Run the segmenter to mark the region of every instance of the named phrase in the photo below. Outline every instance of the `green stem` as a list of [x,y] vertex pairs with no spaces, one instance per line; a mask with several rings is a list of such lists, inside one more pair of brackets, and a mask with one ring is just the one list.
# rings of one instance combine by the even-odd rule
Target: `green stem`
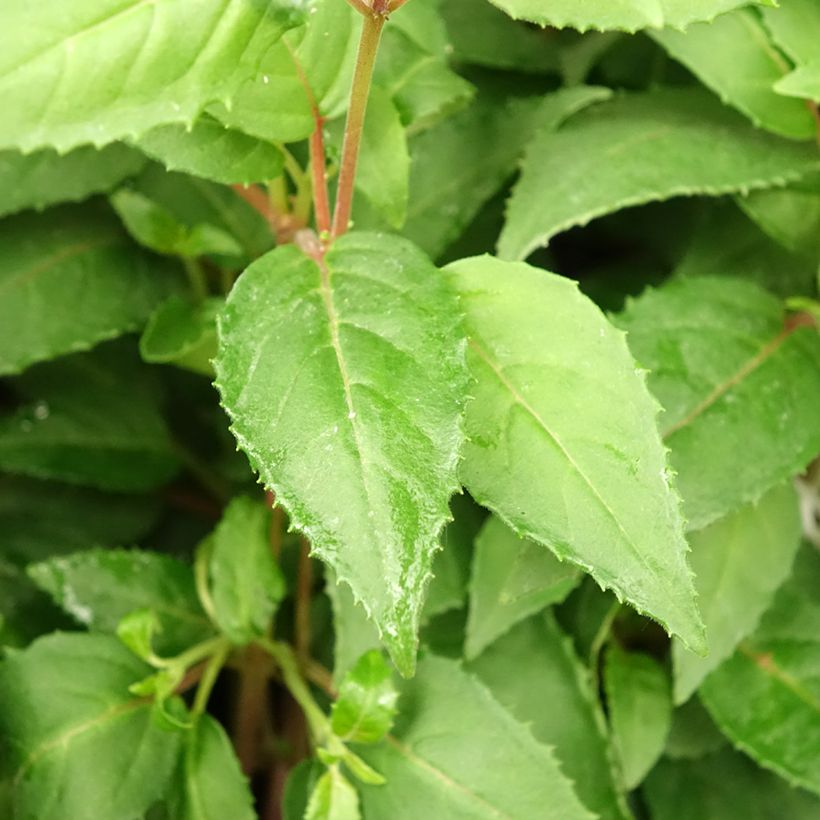
[[363,24],[352,85],[343,145],[337,194],[332,230],[333,238],[342,235],[347,231],[350,220],[357,164],[367,106],[375,63],[382,31],[387,18],[387,10],[386,3],[375,0],[373,9],[363,17]]
[[609,636],[613,622],[621,608],[621,602],[615,601],[607,612],[602,620],[590,646],[589,659],[589,666],[593,673],[593,675],[597,675],[600,653]]
[[204,301],[209,295],[206,275],[201,265],[197,259],[190,257],[182,257],[183,264],[192,290],[195,297],[198,302]]
[[197,717],[205,711],[212,690],[231,649],[230,643],[220,638],[222,645],[211,657],[204,671],[197,689],[192,709],[192,716]]

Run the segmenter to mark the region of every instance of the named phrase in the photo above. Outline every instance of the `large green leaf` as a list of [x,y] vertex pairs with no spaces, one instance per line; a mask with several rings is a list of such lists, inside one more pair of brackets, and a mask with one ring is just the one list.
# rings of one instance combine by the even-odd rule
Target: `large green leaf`
[[407,241],[374,234],[349,234],[338,240],[319,264],[294,247],[281,247],[249,267],[235,286],[219,321],[220,351],[216,363],[218,385],[237,440],[298,529],[308,534],[314,552],[335,570],[339,580],[349,584],[378,627],[400,670],[409,675],[414,665],[417,626],[438,534],[448,514],[447,500],[457,486],[456,465],[462,439],[461,410],[467,379],[457,305],[444,279],[425,256]]
[[653,820],[750,820],[815,820],[820,814],[820,800],[805,791],[794,789],[781,779],[760,769],[742,755],[726,749],[693,761],[679,762],[663,760],[650,775],[643,790]]
[[467,412],[467,440],[461,470],[462,479],[476,500],[493,510],[519,533],[550,548],[560,558],[578,564],[616,594],[660,622],[698,652],[704,649],[703,630],[694,600],[692,580],[685,561],[686,548],[677,497],[671,487],[665,453],[656,428],[657,407],[627,347],[624,334],[614,329],[596,306],[579,292],[574,282],[521,263],[506,263],[485,256],[455,263],[447,268],[462,298],[468,336],[468,363],[476,383]]
[[820,794],[820,673],[820,557],[815,549],[807,547],[798,556],[794,576],[780,591],[756,632],[743,643],[731,658],[710,675],[700,690],[704,703],[720,728],[735,744],[762,765],[775,771],[793,783]]
[[98,820],[102,818],[131,818],[141,816],[165,794],[175,766],[181,739],[180,734],[163,729],[153,720],[151,703],[129,695],[128,687],[146,675],[149,669],[113,636],[57,633],[36,641],[27,651],[11,651],[0,665],[0,729],[4,742],[3,769],[10,782],[15,817],[42,820]]
[[462,820],[487,820],[508,817],[518,820],[585,820],[592,817],[579,801],[550,748],[536,741],[525,726],[517,722],[472,675],[466,674],[458,663],[430,656],[420,661],[416,677],[403,685],[399,703],[400,712],[395,733],[379,746],[360,750],[363,757],[388,780],[384,786],[364,786],[361,791],[365,817],[413,820],[426,816]]
[[175,272],[160,261],[147,255],[132,243],[109,212],[95,205],[80,208],[51,210],[44,214],[24,214],[0,223],[0,375],[19,372],[32,363],[77,350],[86,349],[101,341],[138,328],[159,304],[179,286]]
[[490,689],[493,694],[516,718],[529,726],[536,740],[554,748],[562,768],[573,781],[579,796],[586,806],[604,820],[618,820],[630,816],[618,791],[605,723],[588,670],[579,662],[568,637],[562,633],[551,616],[542,615],[521,623],[487,649],[479,658],[468,666]]
[[756,501],[767,490],[799,472],[820,452],[820,430],[815,409],[820,405],[820,337],[814,328],[784,328],[782,304],[757,286],[740,280],[702,278],[673,281],[656,291],[648,290],[618,315],[618,324],[628,331],[630,348],[640,364],[650,370],[649,386],[666,410],[661,421],[690,528],[696,530],[744,504]]
[[136,609],[150,608],[158,617],[160,628],[154,644],[160,654],[174,655],[213,635],[214,630],[198,602],[192,569],[170,556],[139,550],[94,549],[65,556],[54,557],[28,567],[28,574],[39,587],[51,595],[55,602],[78,621],[92,630],[114,634],[121,619]]
[[193,122],[207,104],[219,100],[229,106],[239,85],[255,75],[260,60],[287,28],[302,21],[302,5],[286,0],[200,0],[194,15],[188,4],[173,0],[80,0],[67,4],[60,0],[42,0],[37,13],[51,22],[47,26],[31,25],[31,8],[27,0],[8,0],[0,13],[0,96],[4,101],[5,114],[0,125],[0,147],[14,147],[29,151],[48,145],[62,151],[87,143],[100,146],[124,137],[137,137],[156,125]]
[[717,195],[784,184],[820,167],[820,159],[815,147],[786,141],[760,131],[704,91],[693,89],[668,89],[640,94],[625,94],[587,110],[569,120],[559,129],[540,130],[529,146],[520,179],[508,204],[507,221],[497,247],[504,258],[521,259],[562,231],[626,207],[677,196],[699,194]]
[[801,527],[799,507],[795,491],[789,483],[767,493],[758,504],[746,506],[690,536],[690,563],[693,569],[698,600],[709,638],[709,654],[702,658],[693,655],[676,642],[673,647],[676,702],[683,702],[695,691],[705,677],[733,652],[738,643],[754,629],[760,617],[770,604],[777,589],[788,577],[800,542]]
[[13,151],[0,151],[0,216],[31,208],[40,209],[63,201],[80,201],[96,193],[107,192],[129,177],[139,172],[146,162],[138,151],[122,145],[111,145],[99,151],[89,147],[81,148],[62,156],[49,149],[26,155]]
[[629,791],[638,786],[663,752],[672,717],[671,687],[667,672],[657,660],[643,653],[626,652],[613,644],[606,652],[604,678],[613,741],[620,763],[624,784]]
[[[659,28],[666,26],[680,29],[694,22],[711,20],[720,14],[749,3],[749,0],[491,0],[515,19],[523,19],[545,26],[570,27],[582,30],[593,29],[617,29],[632,31],[648,27]],[[774,5],[773,0],[760,0],[761,4]]]
[[580,581],[580,572],[574,565],[561,562],[539,544],[519,537],[497,517],[490,517],[476,539],[470,584],[470,607],[465,648],[465,657],[474,658],[496,639],[520,621],[551,604],[561,602]]
[[38,478],[55,479],[109,490],[137,492],[155,488],[167,482],[177,471],[179,463],[175,447],[159,408],[153,385],[132,350],[115,342],[88,353],[82,353],[36,366],[18,378],[14,383],[23,405],[11,414],[0,414],[0,468],[6,471]]
[[727,103],[737,108],[759,126],[787,137],[807,140],[815,135],[816,125],[811,113],[802,101],[782,96],[774,91],[774,84],[792,68],[769,38],[759,16],[749,9],[741,9],[733,13],[724,15],[712,22],[694,25],[684,33],[666,29],[652,33],[652,37],[666,49],[670,55],[688,67]]

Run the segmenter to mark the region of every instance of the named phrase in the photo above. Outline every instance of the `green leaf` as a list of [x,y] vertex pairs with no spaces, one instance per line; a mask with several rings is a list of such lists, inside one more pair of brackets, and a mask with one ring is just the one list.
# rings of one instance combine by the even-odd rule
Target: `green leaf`
[[674,759],[697,759],[717,751],[728,745],[727,739],[717,728],[697,696],[693,696],[686,703],[674,710],[664,753],[666,757]]
[[710,675],[700,690],[703,701],[716,723],[732,742],[764,766],[773,770],[793,783],[820,794],[820,759],[817,754],[820,743],[820,582],[820,557],[815,549],[808,547],[799,554],[793,578],[779,591],[773,606],[765,615],[757,631],[740,646],[733,656]]
[[508,204],[507,221],[498,245],[502,257],[521,260],[562,231],[626,207],[677,196],[699,194],[717,195],[784,184],[818,168],[820,161],[815,147],[781,140],[756,129],[705,92],[693,89],[668,89],[640,94],[625,94],[578,114],[558,129],[540,130],[529,146],[520,179]]
[[[617,29],[631,32],[644,28],[662,28],[666,26],[681,29],[694,22],[711,20],[718,15],[743,5],[748,4],[749,0],[491,0],[515,19],[523,19],[544,26],[577,28],[583,31],[591,28],[600,30]],[[774,5],[773,0],[760,0],[761,4]]]
[[156,125],[193,122],[207,104],[219,100],[229,106],[239,84],[254,76],[261,58],[286,29],[302,21],[302,8],[284,0],[201,0],[194,16],[188,7],[171,0],[125,0],[79,0],[68,7],[60,0],[43,0],[37,11],[52,23],[46,27],[31,26],[30,6],[23,0],[5,2],[0,21],[0,93],[7,111],[0,126],[0,146],[31,150],[49,145],[62,152],[88,142],[98,147],[124,137],[137,137]]
[[136,492],[152,489],[165,483],[176,473],[179,465],[170,434],[160,413],[153,388],[130,349],[114,343],[93,351],[38,365],[16,380],[16,388],[25,403],[12,414],[0,415],[0,469],[34,477],[56,479],[115,491]]
[[364,817],[416,820],[420,817],[439,817],[453,820],[508,817],[565,820],[584,820],[593,816],[583,808],[549,747],[541,744],[494,699],[489,691],[455,662],[429,656],[419,661],[417,676],[402,685],[401,708],[394,735],[384,744],[362,750],[363,758],[386,777],[386,785],[361,787]]
[[479,658],[468,666],[489,688],[493,695],[518,720],[527,725],[538,742],[554,748],[562,769],[573,782],[583,804],[604,820],[622,820],[630,815],[617,788],[605,722],[588,669],[579,662],[568,637],[561,632],[552,616],[541,615],[521,623],[487,649]]
[[341,773],[338,766],[333,765],[318,781],[311,796],[304,816],[305,820],[358,820],[361,816],[358,796],[354,788]]
[[220,351],[216,361],[217,383],[237,440],[296,527],[309,537],[313,551],[336,571],[339,580],[349,584],[376,624],[402,673],[412,673],[419,618],[439,530],[448,516],[447,500],[457,486],[456,465],[462,439],[461,410],[467,379],[455,297],[438,271],[412,244],[398,238],[372,234],[348,234],[336,241],[320,265],[294,247],[281,247],[252,265],[237,282],[219,319]]
[[31,364],[73,351],[90,348],[99,342],[139,328],[154,309],[178,287],[179,281],[164,264],[145,254],[131,242],[108,211],[95,204],[80,208],[51,210],[45,214],[25,214],[0,222],[0,375],[18,373]]
[[520,534],[550,548],[560,559],[574,562],[592,574],[598,582],[660,622],[698,652],[704,649],[703,628],[696,608],[677,499],[669,483],[666,454],[656,431],[657,407],[631,357],[623,334],[615,329],[571,281],[521,263],[506,263],[485,256],[455,263],[447,269],[461,295],[469,341],[468,362],[476,382],[467,413],[462,479],[475,499],[495,512]]
[[784,97],[774,92],[774,84],[790,71],[791,67],[771,41],[759,16],[751,10],[741,9],[720,17],[713,22],[693,25],[684,33],[666,29],[651,33],[652,38],[665,48],[670,55],[688,68],[726,103],[733,106],[750,118],[754,123],[773,132],[790,138],[809,139],[815,135],[816,124],[808,108],[800,101]]
[[142,608],[129,613],[118,624],[116,632],[118,638],[137,656],[149,663],[155,657],[152,644],[154,636],[160,629],[160,623],[157,614],[149,608]]
[[692,655],[676,642],[673,651],[676,702],[683,702],[694,692],[706,676],[731,654],[741,640],[753,631],[764,611],[769,607],[777,589],[788,577],[800,542],[801,530],[800,510],[796,493],[790,483],[769,491],[756,505],[749,505],[690,536],[690,563],[695,574],[695,585],[709,640],[709,654],[702,658]]
[[814,820],[820,813],[820,801],[811,794],[791,787],[779,778],[760,769],[745,757],[727,749],[692,761],[678,762],[663,760],[650,775],[642,792],[655,820],[735,820],[740,817],[749,820],[772,820],[777,817],[792,820]]
[[778,93],[792,97],[811,100],[815,103],[820,102],[820,60],[798,68],[776,83],[775,89]]
[[327,581],[325,590],[331,602],[333,614],[334,652],[334,681],[337,686],[342,681],[344,676],[364,653],[381,645],[376,627],[368,618],[363,606],[356,603],[349,587],[336,582],[332,570],[327,569],[325,573]]
[[760,8],[763,21],[777,45],[797,64],[807,63],[817,59],[817,42],[820,37],[820,10],[814,0],[781,0],[776,8]]
[[604,677],[613,741],[621,766],[625,787],[630,791],[638,786],[663,752],[672,719],[672,702],[670,681],[664,668],[652,657],[643,653],[627,652],[612,644],[605,655]]
[[122,188],[110,197],[110,201],[129,233],[141,244],[158,253],[192,258],[208,254],[227,256],[241,255],[242,250],[238,243],[230,234],[218,227],[203,222],[190,228],[177,220],[171,211],[137,191]]
[[281,807],[283,820],[304,820],[307,804],[317,781],[324,771],[324,766],[315,759],[307,759],[302,761],[291,770],[285,785],[284,794]]
[[100,151],[86,147],[61,156],[50,149],[26,155],[13,151],[0,151],[0,216],[31,208],[41,209],[64,201],[80,201],[96,193],[107,192],[141,170],[146,162],[139,152],[122,145],[112,145]]
[[179,769],[171,789],[171,798],[169,802],[169,815],[175,820],[253,820],[257,817],[253,807],[253,797],[247,780],[241,770],[231,742],[221,725],[209,715],[201,715],[192,729],[186,733]]
[[379,651],[371,650],[362,656],[342,681],[337,699],[332,708],[331,721],[333,731],[342,741],[358,743],[377,743],[390,730],[396,710],[397,692],[393,683],[391,670]]
[[165,125],[152,129],[138,139],[136,143],[137,147],[150,157],[162,163],[170,170],[182,171],[224,184],[248,184],[267,181],[280,175],[283,167],[283,154],[276,146],[247,135],[237,130],[229,128],[208,115],[203,115],[189,129],[182,125]]
[[242,645],[265,634],[273,616],[286,591],[284,578],[272,555],[269,542],[270,516],[266,506],[247,497],[236,497],[228,505],[219,524],[205,543],[211,594],[216,622],[228,638],[237,645]]
[[128,686],[146,675],[148,668],[113,636],[57,633],[36,641],[27,651],[10,651],[0,666],[0,730],[5,741],[4,770],[10,781],[15,817],[43,820],[92,820],[141,816],[166,792],[180,749],[180,734],[161,729],[154,721],[151,703],[130,696]]
[[[820,450],[820,429],[816,422],[816,409],[820,404],[820,337],[813,328],[784,328],[782,304],[757,286],[740,280],[700,278],[670,282],[659,290],[649,290],[629,305],[616,321],[629,333],[629,344],[638,362],[650,370],[649,387],[665,408],[662,424],[690,528],[698,529],[742,505],[756,501],[768,490],[802,470]],[[737,443],[743,441],[743,461],[739,466]]]
[[114,633],[121,619],[135,610],[148,609],[157,616],[159,628],[154,644],[159,655],[174,655],[213,635],[213,629],[199,603],[191,568],[170,556],[139,550],[105,550],[96,549],[61,557],[54,557],[28,567],[28,576],[72,617],[91,630]]
[[465,651],[466,658],[475,658],[489,645],[520,621],[552,604],[561,602],[579,582],[581,573],[575,566],[561,562],[541,545],[520,537],[498,518],[492,517],[487,520],[477,538],[470,583],[470,604]]
[[411,140],[410,145],[410,188],[407,218],[403,233],[436,259],[459,236],[481,208],[514,172],[519,159],[535,127],[554,128],[576,111],[596,100],[607,97],[610,91],[600,88],[582,88],[556,92],[542,99],[505,99],[483,93],[470,107]]

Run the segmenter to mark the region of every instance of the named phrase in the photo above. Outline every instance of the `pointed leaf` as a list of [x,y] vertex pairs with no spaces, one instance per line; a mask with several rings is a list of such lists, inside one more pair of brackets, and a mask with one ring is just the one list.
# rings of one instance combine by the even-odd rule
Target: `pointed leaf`
[[771,609],[765,615],[757,631],[741,644],[737,652],[708,678],[701,688],[702,699],[717,724],[733,743],[763,766],[771,769],[791,782],[820,794],[820,696],[820,556],[814,548],[806,547],[798,557],[793,578],[780,590]]
[[32,363],[90,347],[103,340],[137,329],[157,306],[180,285],[172,271],[134,245],[120,228],[115,217],[95,204],[80,208],[51,210],[46,214],[24,214],[0,224],[0,375],[19,372]]
[[349,584],[379,628],[401,672],[412,673],[418,623],[438,534],[448,514],[447,500],[456,487],[456,464],[462,439],[461,408],[467,379],[456,303],[442,276],[416,248],[402,239],[372,234],[348,234],[336,241],[320,265],[294,247],[281,247],[252,265],[235,285],[219,322],[220,350],[216,365],[218,386],[238,441],[297,527],[308,535],[314,552],[335,570],[340,581]]
[[521,260],[562,231],[626,207],[677,196],[699,194],[717,195],[784,184],[820,167],[820,160],[813,146],[796,144],[759,131],[704,91],[692,89],[668,89],[642,94],[626,94],[581,113],[556,130],[541,130],[529,146],[520,179],[508,204],[507,221],[498,245],[502,257]]
[[[618,325],[627,330],[630,347],[639,363],[650,370],[649,386],[666,411],[661,420],[690,528],[698,529],[744,504],[758,500],[764,492],[802,470],[820,450],[820,428],[816,420],[816,409],[820,404],[820,336],[813,327],[784,327],[782,303],[754,284],[732,279],[703,278],[671,282],[656,291],[648,290],[617,318]],[[738,442],[743,442],[742,462],[738,457]]]
[[319,779],[312,793],[305,812],[304,820],[358,820],[361,816],[358,796],[355,789],[341,773],[338,766],[334,765]]
[[467,441],[461,471],[463,481],[475,499],[491,509],[519,533],[550,548],[560,559],[572,561],[699,651],[704,648],[703,629],[695,604],[677,498],[670,487],[665,452],[656,430],[657,407],[631,357],[624,338],[571,281],[528,266],[484,257],[460,261],[447,268],[462,297],[469,340],[468,362],[476,382],[467,412]]
[[[571,778],[584,805],[604,820],[622,820],[630,816],[617,787],[605,722],[588,669],[580,663],[567,636],[562,633],[551,615],[541,615],[519,624],[489,648],[469,666],[489,688],[493,695],[517,719],[528,726],[537,741],[553,748],[564,772]],[[554,704],[554,708],[544,708],[548,704]]]
[[473,676],[466,673],[458,663],[430,656],[420,661],[417,676],[403,685],[401,692],[401,710],[394,735],[378,746],[362,750],[362,756],[388,779],[386,785],[361,787],[365,817],[417,820],[421,816],[447,818],[451,820],[496,820],[500,817],[539,818],[546,820],[590,820],[593,816],[583,808],[550,748],[536,741],[525,726],[514,719]]
[[466,658],[475,658],[496,639],[520,621],[552,604],[561,602],[580,581],[581,573],[573,564],[561,562],[539,544],[520,537],[497,517],[492,517],[487,520],[477,538],[470,583],[470,603],[465,650]]
[[613,645],[606,651],[604,677],[613,741],[621,766],[625,787],[630,791],[638,786],[663,752],[671,723],[672,711],[671,687],[666,670],[649,655],[632,652],[628,653]]
[[242,645],[265,634],[278,605],[286,591],[284,578],[272,555],[269,542],[270,516],[266,506],[247,497],[237,497],[232,500],[215,530],[205,543],[211,594],[216,622],[230,640],[237,645]]
[[180,747],[180,735],[158,727],[154,720],[150,702],[130,696],[128,686],[144,677],[150,669],[113,636],[57,633],[36,641],[28,650],[10,652],[0,665],[0,731],[4,740],[4,773],[9,779],[16,817],[50,820],[140,817],[163,796],[171,778]]
[[673,646],[676,703],[684,701],[695,691],[705,677],[731,654],[741,640],[753,631],[763,613],[770,605],[777,589],[790,574],[794,558],[800,543],[801,523],[797,496],[790,483],[768,492],[756,505],[746,506],[691,536],[689,540],[691,548],[690,563],[694,572],[699,604],[709,638],[709,654],[702,658],[693,655],[676,642]]
[[67,5],[61,0],[42,0],[37,12],[52,22],[47,26],[31,26],[30,7],[25,0],[9,0],[0,14],[0,94],[7,110],[0,126],[0,146],[31,150],[49,145],[63,152],[75,146],[89,143],[100,146],[124,137],[135,137],[155,126],[172,123],[192,123],[207,104],[219,100],[229,102],[239,85],[254,75],[260,59],[288,28],[301,22],[301,6],[287,0],[200,0],[195,16],[186,5],[170,0],[82,0]]

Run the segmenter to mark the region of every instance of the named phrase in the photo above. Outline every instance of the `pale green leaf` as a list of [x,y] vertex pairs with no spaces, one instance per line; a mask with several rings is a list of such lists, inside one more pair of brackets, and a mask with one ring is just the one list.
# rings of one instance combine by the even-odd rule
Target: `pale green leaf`
[[815,820],[820,814],[820,800],[807,792],[792,788],[781,779],[760,769],[742,755],[726,749],[693,761],[677,762],[663,760],[649,776],[642,791],[653,820],[783,820]]
[[0,665],[0,728],[4,741],[4,772],[9,779],[15,817],[42,820],[99,820],[103,818],[132,818],[141,816],[166,792],[180,749],[180,735],[159,727],[153,717],[150,702],[130,696],[128,686],[143,677],[150,669],[113,636],[57,633],[38,640],[27,651],[10,651]]
[[735,107],[758,125],[780,135],[798,139],[810,139],[816,135],[816,122],[803,102],[782,96],[774,91],[774,84],[791,70],[791,66],[771,41],[758,15],[746,8],[720,17],[712,22],[693,25],[684,33],[668,29],[653,32],[651,36],[667,50],[671,56],[686,66],[708,87],[718,94],[724,102]]
[[303,760],[290,771],[285,786],[281,807],[283,820],[304,820],[305,813],[309,799],[318,780],[324,772],[325,767],[314,758]]
[[285,581],[273,558],[269,544],[270,516],[267,506],[246,497],[237,497],[232,500],[215,530],[205,543],[214,619],[227,637],[235,644],[242,645],[265,634],[278,605],[285,594]]
[[672,719],[671,685],[666,670],[652,657],[643,653],[627,652],[612,644],[605,653],[604,680],[614,747],[621,765],[622,777],[628,791],[638,786],[663,752]]
[[820,39],[820,8],[815,0],[779,0],[777,8],[760,8],[763,21],[777,44],[796,64],[808,63],[818,58],[817,44]]
[[159,631],[153,642],[159,655],[173,655],[213,635],[213,629],[198,601],[191,568],[171,557],[154,552],[131,550],[94,549],[65,556],[52,557],[27,568],[28,576],[72,617],[89,629],[113,634],[122,618],[135,610],[148,608],[158,617]]
[[22,404],[14,412],[0,414],[0,469],[37,478],[54,479],[116,491],[135,492],[148,490],[166,483],[177,471],[179,464],[170,433],[160,412],[153,385],[147,378],[139,361],[129,348],[113,343],[88,353],[82,353],[36,366],[18,378],[14,384]]
[[136,141],[137,147],[150,157],[162,163],[170,170],[182,171],[224,184],[248,184],[268,181],[280,175],[283,167],[283,155],[276,146],[225,126],[208,115],[198,118],[191,129],[181,125],[163,125],[149,131]]
[[673,652],[676,702],[683,702],[695,691],[705,677],[733,652],[738,643],[754,629],[762,614],[770,605],[776,590],[788,577],[800,542],[801,528],[800,513],[796,492],[789,483],[768,492],[756,505],[746,506],[690,536],[690,563],[695,575],[695,585],[709,640],[709,654],[702,658],[693,655],[675,641]]
[[507,221],[497,247],[504,258],[523,259],[558,233],[626,207],[683,195],[706,194],[713,196],[785,184],[820,167],[820,159],[815,147],[783,140],[758,130],[706,92],[695,89],[666,89],[642,94],[624,94],[575,116],[558,129],[541,129],[529,146],[519,181],[508,204]]
[[286,29],[301,22],[303,5],[293,0],[200,0],[194,15],[187,4],[171,0],[75,0],[68,5],[62,0],[43,0],[36,11],[50,25],[31,25],[31,5],[25,0],[8,0],[0,13],[0,93],[6,112],[0,124],[0,146],[30,150],[51,145],[62,152],[82,144],[102,145],[126,137],[137,137],[156,125],[193,122],[207,104],[219,100],[229,105],[239,85],[255,75],[260,60]]
[[443,277],[423,254],[405,240],[374,234],[348,234],[336,241],[320,265],[294,247],[281,247],[252,265],[237,282],[219,319],[220,351],[216,361],[217,383],[236,438],[265,482],[288,512],[295,527],[308,534],[314,553],[334,569],[340,581],[349,584],[376,624],[402,673],[411,674],[414,662],[417,626],[439,532],[448,515],[447,500],[457,486],[456,465],[462,439],[461,414],[467,379],[457,304]]
[[774,89],[781,94],[802,99],[808,99],[816,103],[820,102],[820,59],[798,68],[777,82]]
[[593,816],[579,802],[551,749],[535,740],[527,728],[512,717],[474,677],[466,673],[458,663],[430,656],[420,660],[416,677],[403,684],[400,697],[401,708],[394,734],[379,746],[361,750],[363,758],[386,777],[386,785],[362,787],[361,794],[365,817],[416,820],[420,817],[443,818],[450,820],[486,820],[509,817],[521,820],[584,820]]
[[[747,5],[750,0],[491,0],[515,19],[523,19],[545,26],[577,28],[581,30],[594,29],[604,30],[613,29],[632,31],[648,27],[655,28],[669,27],[681,29],[694,22],[712,20],[718,15],[743,5]],[[773,0],[760,0],[761,4],[774,5]]]
[[199,717],[194,727],[186,733],[179,768],[170,790],[169,813],[173,820],[253,820],[258,816],[253,808],[253,797],[247,780],[240,767],[230,740],[221,725],[206,713]]
[[491,517],[484,525],[476,540],[470,584],[470,607],[465,648],[466,658],[473,658],[517,623],[551,604],[561,602],[579,582],[581,573],[574,565],[561,562],[541,545],[520,537],[497,517]]
[[[661,423],[690,528],[698,529],[744,504],[758,500],[764,492],[801,471],[820,451],[820,430],[815,412],[820,403],[820,337],[813,328],[784,327],[783,305],[757,286],[740,280],[701,278],[674,281],[631,302],[616,321],[628,331],[630,348],[640,364],[650,370],[649,387],[665,409]],[[742,442],[742,460],[738,459],[738,442]]]
[[574,282],[521,263],[506,263],[484,256],[455,263],[447,268],[462,298],[468,336],[468,363],[476,381],[467,411],[467,443],[461,468],[462,479],[476,500],[493,510],[519,533],[550,548],[560,559],[575,562],[642,612],[647,613],[698,651],[704,649],[703,630],[695,603],[677,497],[670,485],[665,453],[656,428],[657,407],[627,347],[624,334],[612,327],[596,306],[579,292]]
[[397,692],[392,680],[392,671],[379,651],[371,650],[363,655],[346,675],[339,688],[339,693],[331,711],[331,724],[334,733],[345,742],[364,743],[374,743],[380,741],[391,728],[396,711]]
[[743,643],[732,657],[711,674],[700,690],[703,701],[716,723],[732,742],[763,766],[773,770],[793,783],[820,793],[820,683],[820,556],[814,548],[806,547],[798,556],[793,578],[779,591],[773,606],[765,615],[757,631]]
[[62,156],[49,149],[26,155],[13,151],[0,151],[0,216],[31,208],[41,209],[62,202],[83,200],[96,193],[107,192],[141,170],[146,162],[139,152],[122,145],[111,145],[99,151],[89,147],[81,148]]
[[77,350],[88,349],[99,342],[139,328],[155,308],[180,286],[175,272],[134,245],[109,212],[95,205],[80,208],[51,210],[46,214],[24,214],[0,223],[0,374],[17,373],[33,363]]
[[326,773],[319,778],[309,800],[303,820],[358,820],[361,816],[358,796],[355,789],[344,776],[337,766],[332,766]]
[[620,820],[630,816],[617,787],[604,717],[588,669],[579,662],[569,638],[561,632],[552,616],[541,615],[519,624],[468,666],[489,687],[495,698],[519,720],[528,725],[536,740],[554,748],[562,769],[573,782],[581,801],[603,820]]
[[121,619],[116,630],[117,637],[137,656],[150,663],[154,656],[153,647],[153,637],[160,627],[159,617],[151,609],[143,608],[129,613]]

